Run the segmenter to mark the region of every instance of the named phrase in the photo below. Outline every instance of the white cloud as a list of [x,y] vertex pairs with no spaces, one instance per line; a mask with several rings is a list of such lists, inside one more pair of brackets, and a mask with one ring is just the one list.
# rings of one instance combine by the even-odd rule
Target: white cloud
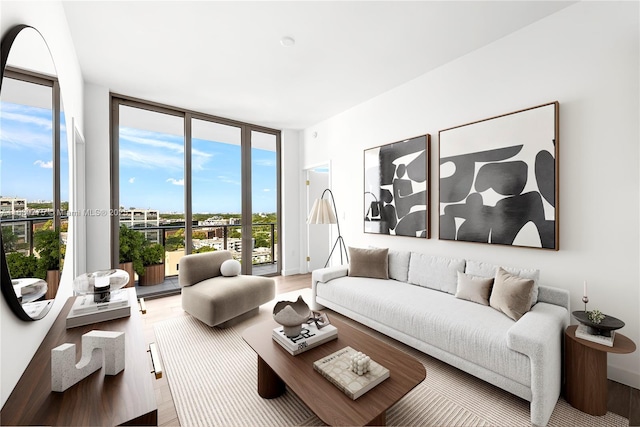
[[270,192],[271,190],[267,188],[263,189],[263,192]]
[[37,165],[41,167],[42,168],[48,169],[52,169],[53,167],[53,162],[51,161],[46,162],[41,160],[36,160],[33,165]]
[[221,182],[240,186],[241,184],[241,182],[237,180],[235,180],[229,177],[225,176],[218,176],[218,178]]
[[131,184],[133,184],[135,180],[135,177],[132,177],[127,181]]
[[165,181],[168,182],[169,182],[173,184],[173,185],[184,186],[184,179],[181,179],[177,180],[173,178],[170,178]]
[[[184,168],[184,144],[181,137],[169,135],[164,135],[133,128],[121,127],[119,131],[120,133],[120,155],[122,159],[123,155],[133,163],[141,164],[146,168],[165,167]],[[195,170],[203,170],[204,166],[214,155],[197,149],[192,149],[192,168]],[[177,141],[171,141],[173,139]]]
[[275,162],[274,160],[266,159],[256,159],[258,160],[253,160],[252,163],[257,166],[270,167],[271,167],[275,166]]

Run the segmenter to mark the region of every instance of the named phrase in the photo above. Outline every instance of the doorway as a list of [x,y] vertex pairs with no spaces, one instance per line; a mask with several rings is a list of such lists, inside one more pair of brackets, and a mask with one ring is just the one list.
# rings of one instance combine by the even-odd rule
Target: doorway
[[[329,256],[331,247],[331,235],[332,227],[327,225],[307,224],[307,271],[310,272],[324,267]],[[330,187],[330,166],[328,164],[306,169],[307,195],[306,211],[307,215],[311,211],[314,201],[321,196],[323,191]]]

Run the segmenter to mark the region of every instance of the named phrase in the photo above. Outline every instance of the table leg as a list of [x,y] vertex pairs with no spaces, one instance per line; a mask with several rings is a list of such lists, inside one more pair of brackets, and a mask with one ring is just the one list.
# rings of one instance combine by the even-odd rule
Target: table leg
[[285,392],[285,383],[280,378],[262,358],[258,355],[258,394],[263,398],[268,399],[275,398],[281,395]]
[[607,411],[607,353],[586,346],[572,339],[565,339],[565,371],[566,375],[565,398],[572,406],[588,414],[598,416],[605,415]]

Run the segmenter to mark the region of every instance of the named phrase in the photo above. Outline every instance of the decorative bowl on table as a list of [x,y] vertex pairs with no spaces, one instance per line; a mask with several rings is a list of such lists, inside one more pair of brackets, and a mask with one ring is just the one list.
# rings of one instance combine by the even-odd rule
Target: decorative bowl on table
[[579,310],[572,312],[574,318],[589,328],[589,332],[595,335],[611,336],[611,331],[619,329],[625,326],[624,322],[612,316],[604,315],[604,317],[598,324],[589,319],[588,311]]
[[73,282],[73,291],[78,295],[94,294],[94,302],[108,302],[111,293],[124,287],[129,281],[129,276],[126,271],[119,269],[107,269],[83,274],[75,278]]
[[307,322],[307,321],[311,315],[311,311],[300,295],[295,302],[285,301],[281,301],[276,304],[273,310],[273,317],[276,322],[283,326],[283,331],[287,337],[295,337],[301,334],[302,324]]

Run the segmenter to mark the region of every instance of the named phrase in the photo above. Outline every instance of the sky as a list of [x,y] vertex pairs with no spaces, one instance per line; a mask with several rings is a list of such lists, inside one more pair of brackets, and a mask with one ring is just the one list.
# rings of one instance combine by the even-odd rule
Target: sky
[[[29,201],[35,201],[40,200],[49,201],[53,200],[53,178],[52,113],[51,109],[34,107],[4,102],[0,102],[0,196],[5,197],[12,197],[25,198]],[[63,113],[61,119],[61,201],[69,201],[69,156],[65,122]]]
[[[156,209],[162,212],[184,212],[184,146],[182,137],[168,134],[126,127],[120,127],[120,205],[126,208]],[[51,110],[3,102],[0,107],[0,194],[4,197],[16,197],[25,198],[29,201],[52,200],[52,158],[51,135],[52,129]],[[192,212],[197,213],[241,213],[241,176],[240,145],[197,139],[192,139]],[[275,212],[277,196],[276,185],[276,151],[252,149],[252,196],[253,212]],[[68,173],[69,156],[66,141],[66,128],[63,114],[61,146],[61,201],[68,201],[69,188]]]
[[[157,209],[163,212],[184,212],[184,147],[183,138],[179,136],[125,127],[120,127],[120,205],[126,208]],[[241,161],[239,145],[211,141],[193,138],[192,143],[192,213],[241,213]],[[252,196],[253,212],[276,212],[276,153],[268,150],[252,149]]]

